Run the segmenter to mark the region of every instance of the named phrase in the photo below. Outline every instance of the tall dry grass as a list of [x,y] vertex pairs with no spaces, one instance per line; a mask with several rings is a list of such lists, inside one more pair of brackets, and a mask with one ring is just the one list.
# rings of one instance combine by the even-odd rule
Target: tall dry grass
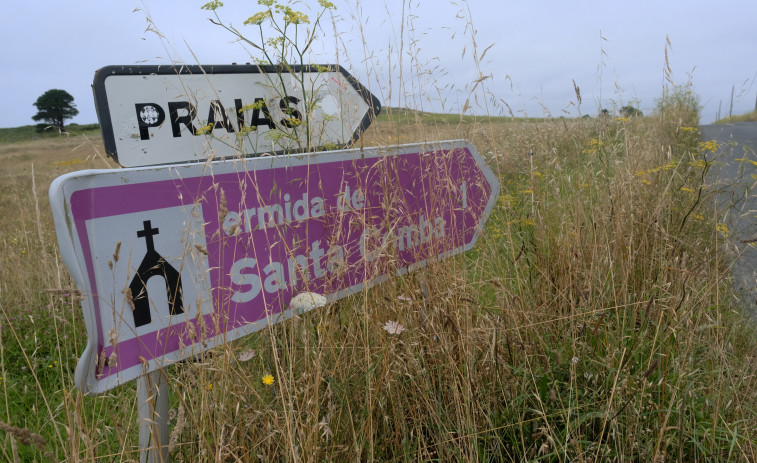
[[[209,352],[196,361],[170,367],[172,455],[175,461],[293,460],[316,461],[418,460],[511,461],[526,459],[595,461],[618,460],[752,460],[754,456],[754,332],[732,304],[726,258],[719,243],[724,231],[707,204],[708,185],[703,182],[704,154],[694,131],[662,124],[659,116],[629,120],[595,119],[457,124],[425,122],[418,132],[470,137],[476,146],[486,147],[490,164],[497,167],[503,187],[501,198],[476,248],[466,255],[443,261]],[[82,352],[84,331],[76,294],[58,256],[45,193],[47,183],[64,170],[104,165],[94,153],[97,145],[47,140],[3,147],[5,163],[2,232],[2,381],[5,410],[5,457],[10,461],[45,460],[49,454],[66,461],[137,460],[136,394],[132,383],[97,397],[84,397],[72,387],[75,358]],[[364,136],[366,144],[377,143],[397,129],[389,119],[380,121]],[[406,329],[397,335],[383,329],[388,321],[397,321]],[[35,153],[33,176],[30,159],[18,158],[18,152]],[[44,438],[24,442],[22,430]],[[267,373],[276,380],[270,387],[261,381]]]
[[[501,197],[475,248],[467,254],[442,261],[210,351],[190,361],[168,367],[172,459],[182,461],[755,461],[755,332],[734,304],[723,245],[728,233],[708,201],[714,192],[705,175],[718,148],[699,141],[695,111],[677,99],[665,100],[654,116],[626,119],[600,118],[529,120],[387,112],[359,140],[365,146],[389,146],[398,143],[463,138],[471,140],[497,174],[502,186]],[[73,388],[73,371],[86,339],[77,292],[60,259],[45,190],[52,179],[66,171],[113,165],[103,159],[100,140],[62,139],[0,145],[3,169],[0,187],[0,371],[4,410],[0,421],[2,458],[7,461],[138,461],[135,383],[89,398]]]

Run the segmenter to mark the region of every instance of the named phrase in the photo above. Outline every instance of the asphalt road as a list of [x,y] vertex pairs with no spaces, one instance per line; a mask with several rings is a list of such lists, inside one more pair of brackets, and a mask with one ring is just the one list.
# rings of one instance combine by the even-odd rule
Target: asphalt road
[[707,178],[708,182],[714,185],[717,193],[714,197],[717,212],[730,231],[728,242],[729,250],[735,258],[732,265],[732,274],[735,287],[743,299],[743,306],[748,313],[757,319],[757,191],[753,191],[757,185],[757,165],[742,159],[757,161],[757,122],[700,126],[702,141],[716,140],[721,148],[713,157],[714,165]]

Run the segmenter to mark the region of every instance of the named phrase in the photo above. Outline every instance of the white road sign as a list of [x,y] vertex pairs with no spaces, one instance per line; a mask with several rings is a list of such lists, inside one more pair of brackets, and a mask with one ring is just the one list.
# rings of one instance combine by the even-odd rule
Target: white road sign
[[236,157],[309,151],[323,147],[334,149],[347,146],[356,140],[380,111],[380,101],[340,66],[330,65],[295,66],[288,68],[248,65],[145,66],[107,66],[96,71],[93,87],[97,111],[107,152],[123,166],[133,167]]

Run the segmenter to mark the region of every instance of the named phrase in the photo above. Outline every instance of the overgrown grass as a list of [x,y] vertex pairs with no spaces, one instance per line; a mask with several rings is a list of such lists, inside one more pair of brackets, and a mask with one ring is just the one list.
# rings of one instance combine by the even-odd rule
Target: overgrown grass
[[[734,304],[725,248],[729,233],[709,201],[717,190],[705,180],[719,147],[699,138],[693,94],[683,91],[662,99],[655,116],[629,118],[521,119],[435,114],[388,108],[357,143],[370,146],[464,138],[471,140],[498,176],[502,189],[497,205],[472,252],[433,264],[165,369],[171,396],[171,453],[173,461],[756,461],[755,329]],[[73,370],[86,342],[79,297],[58,253],[46,189],[55,177],[71,170],[116,166],[104,157],[100,138],[86,135],[20,141],[7,138],[0,150],[3,171],[0,190],[0,364],[2,460],[9,461],[139,461],[136,390],[133,382],[98,396],[84,396],[73,387]],[[391,320],[406,328],[399,333],[382,329]]]
[[[497,171],[503,186],[501,198],[476,248],[465,256],[449,259],[210,352],[195,361],[167,368],[172,400],[172,455],[175,461],[277,460],[338,461],[551,461],[754,460],[755,434],[754,331],[732,304],[726,260],[721,244],[725,232],[705,200],[711,192],[703,180],[714,146],[700,145],[696,131],[653,116],[629,120],[589,119],[534,122],[474,121],[461,125],[400,119],[379,121],[364,136],[365,145],[424,139],[469,137]],[[83,461],[137,459],[136,395],[133,383],[97,397],[84,397],[71,385],[76,358],[83,350],[84,332],[77,295],[57,253],[45,188],[52,178],[69,169],[104,166],[96,145],[61,138],[18,145],[41,154],[33,160],[14,158],[14,144],[4,148],[4,163],[1,236],[2,384],[6,438],[2,456],[9,461]],[[398,320],[407,330],[394,336],[381,328],[388,320]],[[275,376],[272,387],[261,383],[264,374]],[[45,440],[23,440],[30,431]]]
[[480,116],[465,114],[447,114],[419,111],[406,108],[388,107],[383,107],[376,120],[380,122],[387,122],[391,121],[397,124],[443,124],[447,125],[484,123],[513,122],[543,122],[547,119],[541,118],[537,118]]
[[757,111],[752,112],[741,115],[734,116],[721,119],[715,122],[717,124],[721,124],[739,122],[752,122],[757,121]]

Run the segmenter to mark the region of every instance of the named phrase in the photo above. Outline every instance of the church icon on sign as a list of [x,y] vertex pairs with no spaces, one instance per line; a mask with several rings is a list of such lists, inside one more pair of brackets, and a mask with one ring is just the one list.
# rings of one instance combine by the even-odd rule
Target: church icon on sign
[[181,274],[162,256],[156,251],[153,237],[159,233],[159,228],[153,228],[150,220],[143,220],[143,230],[137,231],[137,237],[145,239],[147,250],[129,286],[133,302],[133,313],[135,326],[139,327],[150,324],[152,320],[150,312],[150,301],[147,289],[147,281],[156,276],[164,277],[170,315],[178,315],[184,313]]

